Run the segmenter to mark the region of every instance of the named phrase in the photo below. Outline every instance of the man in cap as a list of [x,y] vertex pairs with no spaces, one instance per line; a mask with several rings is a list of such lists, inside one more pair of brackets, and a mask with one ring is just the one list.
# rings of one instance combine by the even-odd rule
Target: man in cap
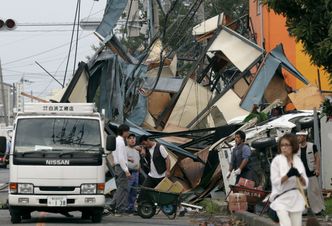
[[135,212],[135,204],[137,193],[137,188],[139,185],[139,180],[140,160],[140,153],[139,153],[141,150],[139,146],[136,146],[136,138],[135,134],[132,133],[131,132],[127,138],[127,147],[128,167],[129,171],[131,175],[131,177],[128,182],[129,188],[128,202],[127,213],[131,213]]
[[309,181],[307,192],[310,207],[312,211],[316,214],[323,214],[325,210],[324,200],[322,194],[322,192],[318,180],[320,173],[320,158],[318,150],[316,145],[312,143],[307,141],[308,131],[303,130],[296,133],[299,143],[299,150],[298,155],[300,156],[305,168]]

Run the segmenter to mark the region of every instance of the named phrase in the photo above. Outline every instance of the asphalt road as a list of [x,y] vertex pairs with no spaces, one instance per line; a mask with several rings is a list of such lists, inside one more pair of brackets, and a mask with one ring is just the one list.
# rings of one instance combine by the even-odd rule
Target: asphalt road
[[[98,224],[94,224],[88,220],[84,220],[80,219],[82,213],[78,212],[71,212],[74,216],[73,218],[69,218],[64,216],[60,214],[47,213],[43,212],[33,212],[31,220],[22,221],[22,223],[16,225],[34,225],[38,226],[53,225],[66,225],[66,226],[83,224],[86,225],[110,225],[129,226],[136,225],[134,226],[155,225],[169,226],[174,225],[182,226],[197,225],[199,224],[194,222],[188,217],[178,217],[173,220],[169,220],[166,216],[161,213],[157,215],[150,219],[143,219],[138,216],[129,215],[129,216],[116,217],[112,215],[107,216],[103,218],[102,222]],[[3,226],[12,225],[10,221],[10,217],[8,209],[0,209],[0,225]],[[9,174],[9,169],[0,169],[0,185],[4,183],[8,182]],[[0,201],[6,199],[7,193],[5,192],[0,192]]]
[[[31,220],[22,221],[22,223],[16,225],[34,225],[38,226],[53,225],[65,225],[67,226],[84,224],[85,225],[112,225],[129,226],[136,225],[134,226],[155,225],[169,226],[174,225],[180,226],[195,225],[199,225],[193,222],[187,217],[179,217],[173,220],[169,220],[165,215],[160,214],[150,219],[143,219],[138,216],[121,216],[123,217],[108,216],[104,217],[101,223],[95,224],[88,220],[80,220],[80,212],[73,212],[74,217],[72,218],[65,217],[59,214],[46,213],[42,212],[33,212]],[[12,225],[10,221],[9,210],[0,210],[0,225],[3,226]]]

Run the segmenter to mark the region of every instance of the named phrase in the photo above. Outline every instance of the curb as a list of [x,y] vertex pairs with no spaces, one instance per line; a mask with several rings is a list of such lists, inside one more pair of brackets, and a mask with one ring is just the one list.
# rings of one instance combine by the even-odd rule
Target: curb
[[234,214],[236,218],[243,221],[247,223],[248,226],[274,226],[278,225],[268,218],[262,217],[256,214],[245,211],[237,211],[239,212],[235,212]]

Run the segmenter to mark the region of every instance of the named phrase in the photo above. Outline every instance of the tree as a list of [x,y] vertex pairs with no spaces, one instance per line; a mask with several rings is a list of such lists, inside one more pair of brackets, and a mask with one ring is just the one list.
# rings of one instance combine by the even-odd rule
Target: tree
[[325,69],[329,74],[330,83],[332,83],[332,22],[331,18],[332,14],[332,0],[318,0],[314,1],[306,0],[289,0],[285,1],[279,0],[265,0],[264,4],[267,4],[268,8],[274,10],[276,14],[282,15],[286,17],[286,25],[291,36],[295,37],[296,41],[302,43],[305,51],[310,57],[311,62],[316,65]]

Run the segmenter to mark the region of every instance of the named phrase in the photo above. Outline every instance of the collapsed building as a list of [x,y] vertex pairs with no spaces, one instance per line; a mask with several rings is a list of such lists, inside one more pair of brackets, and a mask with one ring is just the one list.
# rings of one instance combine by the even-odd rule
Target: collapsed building
[[[197,201],[209,194],[222,180],[222,171],[218,151],[220,140],[233,134],[237,129],[242,128],[243,123],[232,123],[234,119],[248,115],[255,104],[265,106],[280,99],[279,105],[285,106],[292,104],[299,106],[304,104],[287,84],[283,76],[283,69],[287,71],[305,84],[309,84],[307,80],[288,60],[281,44],[268,53],[254,42],[251,35],[244,36],[237,32],[241,21],[230,22],[224,14],[220,14],[201,23],[193,28],[192,33],[198,44],[202,44],[204,49],[195,59],[186,75],[178,75],[177,70],[178,59],[176,53],[168,57],[161,57],[164,50],[160,41],[156,40],[147,48],[140,58],[133,57],[121,43],[115,35],[105,33],[106,26],[103,22],[97,30],[97,36],[103,40],[103,44],[88,63],[81,62],[76,72],[67,87],[50,100],[56,102],[94,102],[100,111],[104,111],[108,121],[106,130],[109,134],[115,132],[114,126],[124,122],[128,123],[137,135],[148,135],[166,146],[172,156],[172,181],[180,181],[185,191],[193,190],[197,191],[191,199]],[[311,101],[311,106],[318,103],[316,99]],[[116,21],[116,17],[107,20]],[[322,98],[318,94],[316,98]]]

